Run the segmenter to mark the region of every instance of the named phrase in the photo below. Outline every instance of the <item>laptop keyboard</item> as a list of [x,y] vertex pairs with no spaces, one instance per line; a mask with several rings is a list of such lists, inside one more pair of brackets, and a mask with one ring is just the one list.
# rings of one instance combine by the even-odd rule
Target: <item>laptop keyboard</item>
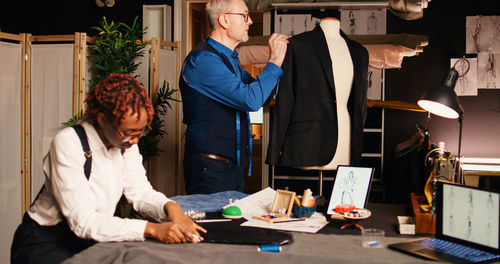
[[419,245],[429,248],[434,249],[440,252],[444,253],[473,262],[481,262],[491,260],[500,257],[500,255],[496,255],[491,253],[480,250],[475,249],[467,246],[461,245],[451,242],[435,238],[431,238],[416,242]]

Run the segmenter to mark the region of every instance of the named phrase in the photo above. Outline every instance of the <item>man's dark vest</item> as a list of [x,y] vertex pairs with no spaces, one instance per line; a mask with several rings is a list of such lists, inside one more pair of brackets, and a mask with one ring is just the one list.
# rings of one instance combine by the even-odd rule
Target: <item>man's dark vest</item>
[[[199,153],[208,153],[220,155],[231,158],[236,162],[236,110],[230,107],[216,101],[200,93],[189,86],[181,75],[179,82],[183,106],[183,122],[187,125],[185,151],[186,155],[191,155]],[[247,152],[248,140],[248,126],[247,113],[240,110],[240,137],[241,161],[243,162]],[[206,41],[204,41],[191,51],[186,60],[196,52],[208,51],[217,54],[228,68],[235,74],[235,70],[226,56],[220,53]]]

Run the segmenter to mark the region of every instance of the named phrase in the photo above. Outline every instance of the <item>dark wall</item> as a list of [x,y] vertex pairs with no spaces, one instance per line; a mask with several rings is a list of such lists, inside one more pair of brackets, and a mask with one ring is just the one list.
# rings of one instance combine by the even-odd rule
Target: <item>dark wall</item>
[[[425,35],[429,36],[429,44],[419,56],[404,58],[402,68],[394,70],[386,70],[386,100],[399,100],[409,102],[416,102],[424,90],[438,84],[450,66],[450,58],[472,57],[476,56],[465,54],[465,26],[466,16],[485,15],[500,15],[500,6],[497,1],[481,0],[468,1],[462,4],[456,1],[444,0],[433,0],[425,10],[423,18],[412,21],[407,21],[397,18],[388,11],[387,24],[387,33],[408,33]],[[462,154],[467,157],[500,157],[500,89],[479,89],[479,96],[463,96],[459,97],[465,113],[463,127]],[[429,129],[431,142],[437,145],[439,141],[444,141],[448,150],[457,155],[458,144],[459,124],[457,120],[447,119],[433,115],[428,121],[426,113],[395,110],[387,110],[385,128],[385,175],[387,179],[392,179],[390,174],[395,165],[393,157],[395,148],[397,144],[409,138],[417,132],[415,125],[418,121]],[[396,177],[405,177],[403,174]]]
[[[433,0],[425,10],[423,18],[411,22],[396,17],[388,11],[387,20],[387,33],[409,33],[429,36],[429,44],[419,56],[405,58],[401,69],[393,70],[386,70],[386,99],[415,102],[424,90],[439,83],[449,67],[451,58],[459,58],[465,56],[465,16],[482,15],[500,15],[500,6],[497,1],[487,0],[473,0],[460,5],[458,1],[444,0]],[[97,26],[104,15],[109,20],[124,22],[130,24],[137,15],[142,22],[142,4],[168,4],[173,6],[173,0],[116,0],[115,6],[110,8],[104,7],[100,8],[95,5],[95,0],[40,0],[14,1],[2,1],[0,8],[0,30],[9,33],[31,33],[35,35],[54,34],[72,34],[76,32],[86,32],[91,35],[95,34],[91,27]],[[489,90],[481,89],[478,96],[459,97],[465,112],[462,151],[465,156],[486,157],[500,157],[500,90]],[[397,144],[411,137],[416,131],[415,125],[418,121],[430,130],[432,142],[436,144],[440,141],[445,141],[449,151],[456,154],[458,143],[458,121],[433,116],[427,121],[427,114],[400,110],[387,110],[385,124],[384,179],[391,180],[395,177],[392,175],[394,149]]]
[[86,32],[90,35],[96,34],[91,27],[98,26],[103,16],[109,21],[116,21],[123,22],[130,25],[136,16],[142,24],[142,4],[168,4],[173,6],[173,0],[115,0],[115,5],[112,7],[97,7],[94,0],[39,0],[17,1],[8,0],[10,1],[3,1],[0,5],[0,31],[10,33],[29,33],[37,35],[72,34],[75,32]]

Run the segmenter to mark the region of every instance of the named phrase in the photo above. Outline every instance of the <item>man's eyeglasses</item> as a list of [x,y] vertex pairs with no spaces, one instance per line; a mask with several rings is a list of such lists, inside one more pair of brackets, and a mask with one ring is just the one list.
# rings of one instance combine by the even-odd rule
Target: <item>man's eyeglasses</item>
[[239,15],[243,17],[244,18],[244,22],[247,23],[250,17],[249,13],[226,13],[224,14],[235,15]]
[[138,138],[138,139],[144,136],[151,130],[149,126],[147,126],[140,132],[136,134],[126,134],[123,132],[118,128],[111,122],[110,123],[113,127],[119,134],[122,138],[120,141],[123,143],[129,142],[130,140],[134,138]]

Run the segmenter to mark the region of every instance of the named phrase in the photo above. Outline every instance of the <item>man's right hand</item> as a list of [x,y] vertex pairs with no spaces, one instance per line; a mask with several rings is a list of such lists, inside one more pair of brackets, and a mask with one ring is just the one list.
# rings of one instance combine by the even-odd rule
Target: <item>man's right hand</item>
[[280,67],[281,67],[282,64],[285,57],[288,43],[289,35],[286,35],[277,33],[273,33],[270,37],[268,42],[269,44],[269,51],[270,55],[269,62],[271,62],[275,64]]

